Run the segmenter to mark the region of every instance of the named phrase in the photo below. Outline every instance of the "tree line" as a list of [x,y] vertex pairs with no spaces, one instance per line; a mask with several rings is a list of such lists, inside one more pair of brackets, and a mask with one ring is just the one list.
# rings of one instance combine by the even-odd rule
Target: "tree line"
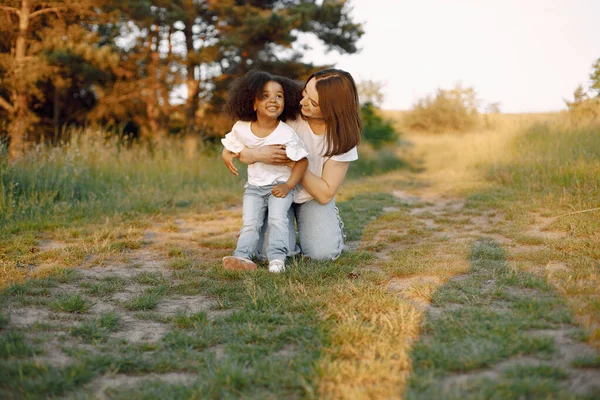
[[356,42],[363,34],[362,26],[351,19],[349,2],[342,0],[93,0],[1,0],[0,5],[0,138],[8,148],[9,157],[18,158],[28,144],[42,141],[56,143],[63,141],[67,127],[101,123],[110,131],[153,142],[171,134],[195,135],[203,141],[221,134],[231,126],[222,114],[227,88],[231,81],[251,69],[257,68],[301,80],[324,66],[302,61],[303,42],[300,38],[304,33],[316,38],[330,50],[346,53],[357,52]]

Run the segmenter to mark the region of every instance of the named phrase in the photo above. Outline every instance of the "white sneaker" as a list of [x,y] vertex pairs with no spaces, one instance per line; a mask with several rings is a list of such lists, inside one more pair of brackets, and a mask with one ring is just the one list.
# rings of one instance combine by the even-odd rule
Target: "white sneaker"
[[276,273],[280,273],[285,271],[285,264],[283,260],[273,260],[269,262],[269,269],[268,267],[269,272]]

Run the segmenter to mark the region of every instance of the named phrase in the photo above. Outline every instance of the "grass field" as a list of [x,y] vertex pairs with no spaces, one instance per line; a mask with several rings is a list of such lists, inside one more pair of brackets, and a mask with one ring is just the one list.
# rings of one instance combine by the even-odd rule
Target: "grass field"
[[401,148],[380,153],[364,147],[337,197],[350,248],[337,260],[323,263],[296,257],[285,274],[270,275],[264,266],[254,274],[221,270],[220,258],[233,252],[241,220],[242,179],[229,175],[216,152],[193,150],[175,142],[155,151],[122,148],[93,132],[64,150],[42,150],[14,165],[0,164],[0,287],[0,394],[5,398],[49,398],[180,399],[191,398],[448,399],[515,398],[591,399],[600,396],[600,187],[600,128],[596,126],[569,126],[560,115],[491,116],[486,128],[469,134],[405,135]]

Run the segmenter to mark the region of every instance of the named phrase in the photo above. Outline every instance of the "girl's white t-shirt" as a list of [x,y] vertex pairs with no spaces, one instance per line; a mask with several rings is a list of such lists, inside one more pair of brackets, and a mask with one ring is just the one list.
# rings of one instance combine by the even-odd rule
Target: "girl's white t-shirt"
[[[308,157],[309,163],[308,170],[318,177],[322,177],[323,169],[325,164],[329,159],[341,162],[350,162],[358,159],[358,154],[356,146],[345,153],[329,157],[322,156],[328,150],[325,142],[326,134],[316,135],[312,130],[307,120],[300,117],[295,120],[287,120],[287,124],[295,131],[302,140],[308,152]],[[303,188],[300,182],[294,194],[294,203],[304,203],[314,198]]]
[[[285,123],[281,121],[272,133],[263,138],[254,135],[251,129],[251,122],[247,121],[237,121],[230,132],[221,140],[225,148],[231,152],[238,153],[245,147],[252,148],[269,145],[280,144],[286,145],[286,152],[289,159],[297,161],[309,155],[301,139],[291,127]],[[285,165],[273,165],[257,162],[248,166],[248,184],[256,186],[262,186],[286,182],[289,178],[291,174],[291,168]]]

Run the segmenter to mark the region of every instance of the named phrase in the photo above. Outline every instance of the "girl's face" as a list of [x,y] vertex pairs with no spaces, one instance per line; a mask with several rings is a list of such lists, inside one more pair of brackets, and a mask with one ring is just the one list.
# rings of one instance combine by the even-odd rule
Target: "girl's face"
[[284,93],[283,88],[278,82],[270,81],[265,84],[262,91],[254,101],[254,107],[258,116],[274,119],[277,119],[284,109]]
[[308,81],[302,93],[303,97],[300,103],[302,107],[301,110],[302,113],[305,117],[319,119],[323,119],[323,115],[319,105],[319,96],[316,87],[316,80],[317,79],[313,78]]

